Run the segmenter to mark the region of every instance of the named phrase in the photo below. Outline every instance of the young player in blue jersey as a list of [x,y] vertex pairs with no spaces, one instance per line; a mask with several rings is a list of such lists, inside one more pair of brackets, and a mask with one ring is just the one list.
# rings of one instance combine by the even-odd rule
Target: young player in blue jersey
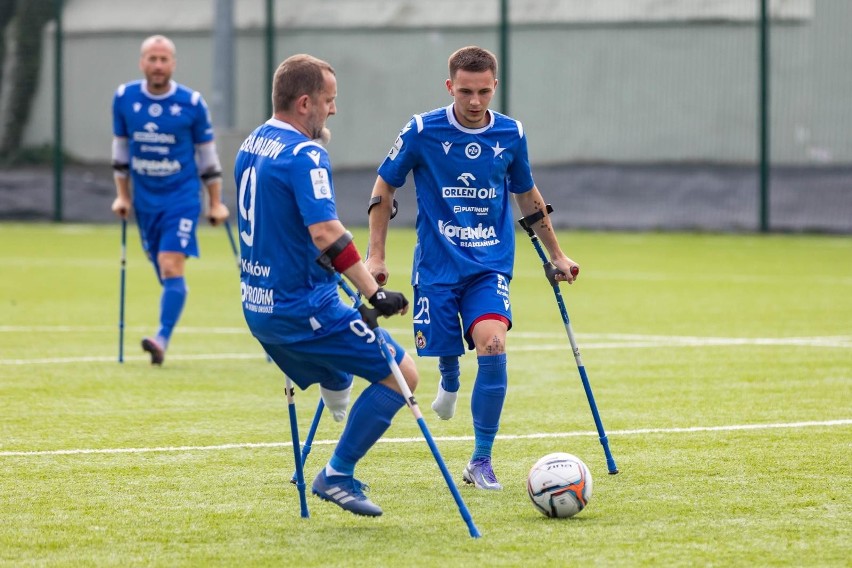
[[143,247],[154,268],[162,287],[159,328],[155,335],[142,339],[142,348],[150,354],[151,364],[162,365],[171,334],[183,310],[188,290],[184,277],[186,257],[199,255],[195,226],[201,214],[201,181],[206,188],[209,200],[206,216],[213,225],[226,221],[230,213],[221,200],[221,168],[214,141],[214,135],[207,106],[201,94],[171,80],[176,65],[175,47],[171,39],[156,34],[144,40],[141,47],[140,67],[145,79],[120,85],[113,98],[113,132],[112,159],[117,195],[111,210],[126,220],[133,206]]
[[401,293],[381,289],[366,269],[348,231],[338,219],[328,153],[320,143],[327,117],[336,113],[336,73],[328,63],[305,54],[291,56],[279,65],[273,80],[273,116],[244,140],[236,158],[234,173],[238,191],[242,307],[249,327],[268,355],[301,390],[318,382],[323,400],[337,421],[344,419],[354,374],[372,382],[353,403],[347,424],[328,464],[319,473],[312,483],[312,493],[358,515],[379,516],[383,511],[363,494],[364,484],[354,477],[355,465],[384,433],[405,401],[373,334],[382,332],[390,345],[408,386],[414,391],[419,378],[412,358],[381,329],[370,330],[355,309],[341,301],[337,285],[339,274],[345,275],[383,316],[407,313],[408,301]]
[[386,283],[385,244],[395,189],[404,185],[408,172],[413,172],[418,210],[412,279],[414,290],[413,318],[415,343],[419,356],[439,356],[440,385],[432,407],[442,420],[453,417],[460,383],[459,359],[466,347],[476,350],[478,366],[471,402],[475,441],[472,457],[462,474],[464,481],[482,489],[501,489],[490,460],[507,389],[506,336],[512,321],[509,294],[515,251],[511,194],[525,217],[540,211],[543,216],[534,229],[561,274],[556,279],[572,283],[571,268],[577,265],[561,251],[546,210],[546,204],[534,182],[528,158],[526,137],[521,122],[488,109],[497,85],[497,62],[493,53],[471,45],[451,54],[446,88],[453,99],[452,105],[414,116],[402,130],[379,168],[368,211],[370,223],[370,254],[365,264],[379,283]]

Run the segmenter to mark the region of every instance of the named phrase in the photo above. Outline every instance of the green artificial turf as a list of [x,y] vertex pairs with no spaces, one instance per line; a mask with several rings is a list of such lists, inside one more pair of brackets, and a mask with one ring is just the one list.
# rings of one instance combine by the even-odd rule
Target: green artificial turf
[[[440,422],[429,407],[438,381],[435,359],[416,359],[422,380],[416,394],[431,432],[482,537],[473,540],[410,411],[402,409],[384,439],[358,465],[356,475],[371,485],[370,497],[385,510],[381,518],[359,518],[308,495],[311,518],[300,519],[297,489],[289,483],[293,462],[283,376],[265,357],[245,326],[240,307],[238,273],[223,229],[201,228],[202,258],[188,262],[189,299],[162,368],[151,368],[138,342],[156,329],[159,290],[134,228],[128,231],[125,363],[117,363],[121,233],[116,226],[0,224],[0,565],[9,566],[603,566],[850,566],[852,511],[852,241],[848,237],[562,232],[563,249],[583,267],[577,284],[561,288],[619,473],[610,476],[556,302],[528,238],[518,233],[515,277],[512,283],[514,326],[508,337],[509,392],[494,453],[495,470],[505,491],[488,493],[461,484],[461,472],[473,448],[469,403],[476,362],[471,353],[462,358],[462,386],[456,417]],[[539,457],[558,450],[573,453],[589,464],[595,484],[590,506],[570,520],[547,519],[536,511],[525,493],[526,472]],[[409,293],[412,230],[392,229],[389,239],[390,288]],[[326,415],[321,421],[305,473],[308,483],[328,458],[343,427]],[[319,397],[316,387],[296,394],[300,433],[304,440]],[[409,315],[383,322],[413,354]],[[364,251],[367,235],[359,230],[355,242]]]

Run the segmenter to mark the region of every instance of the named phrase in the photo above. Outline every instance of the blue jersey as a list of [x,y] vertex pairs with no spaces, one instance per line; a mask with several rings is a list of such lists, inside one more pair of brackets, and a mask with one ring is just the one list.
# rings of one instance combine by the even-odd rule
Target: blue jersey
[[236,157],[234,172],[238,195],[242,303],[245,317],[252,332],[261,341],[274,344],[289,343],[314,337],[352,313],[352,309],[341,302],[337,291],[336,276],[319,266],[316,260],[320,253],[313,243],[307,227],[313,224],[338,219],[334,198],[330,163],[325,149],[282,121],[270,119],[245,139]]
[[490,110],[491,122],[482,128],[470,129],[458,123],[450,106],[415,116],[401,131],[388,155],[378,169],[379,175],[394,188],[403,186],[408,173],[413,171],[418,211],[416,222],[417,242],[414,253],[412,284],[455,284],[473,275],[496,271],[511,278],[514,258],[514,228],[509,193],[523,193],[532,189],[534,184],[528,158],[527,143],[521,123]]
[[144,81],[134,81],[120,86],[113,97],[113,132],[115,136],[127,138],[129,143],[130,169],[133,192],[133,205],[138,211],[153,212],[165,210],[174,205],[179,207],[200,204],[200,181],[195,159],[195,145],[212,141],[214,136],[207,106],[200,93],[172,81],[170,91],[161,95],[153,95],[147,92]]

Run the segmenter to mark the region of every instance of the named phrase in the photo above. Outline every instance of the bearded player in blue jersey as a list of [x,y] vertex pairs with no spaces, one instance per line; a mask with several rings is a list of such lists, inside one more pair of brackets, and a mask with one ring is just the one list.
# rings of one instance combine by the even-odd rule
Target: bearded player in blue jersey
[[379,516],[383,511],[363,494],[364,484],[353,476],[355,465],[386,431],[405,401],[373,334],[383,333],[410,388],[413,392],[419,379],[413,359],[381,329],[370,330],[355,309],[341,301],[337,286],[340,273],[347,277],[383,316],[407,313],[408,301],[401,293],[381,289],[365,267],[350,235],[338,218],[328,153],[318,140],[322,139],[327,118],[336,113],[337,86],[334,69],[326,62],[301,53],[282,61],[273,78],[273,117],[250,134],[242,144],[236,158],[234,173],[238,191],[242,307],[250,330],[273,361],[300,389],[319,383],[321,396],[336,420],[344,419],[354,374],[371,383],[353,404],[347,423],[330,460],[313,481],[312,493],[355,514]]
[[514,198],[524,217],[540,212],[543,216],[533,227],[561,274],[556,279],[572,283],[571,268],[577,266],[559,247],[544,201],[533,180],[527,152],[527,141],[521,122],[488,109],[497,85],[497,62],[493,53],[472,45],[455,51],[449,58],[449,78],[445,83],[453,104],[414,117],[405,125],[379,169],[368,211],[370,223],[370,254],[365,263],[377,282],[384,283],[389,278],[385,262],[385,244],[395,189],[404,185],[408,172],[413,172],[418,210],[412,280],[414,289],[413,326],[418,355],[439,357],[438,366],[441,378],[433,409],[442,420],[453,417],[460,383],[459,358],[464,352],[463,339],[477,353],[478,369],[470,401],[476,443],[470,460],[463,472],[464,481],[481,489],[502,489],[491,466],[492,451],[507,390],[506,337],[512,321],[509,292],[514,260],[514,226],[510,195]]
[[221,200],[221,168],[214,141],[214,135],[207,106],[201,94],[171,80],[176,65],[175,47],[171,39],[156,34],[144,40],[141,47],[140,67],[145,79],[120,85],[113,98],[113,132],[112,159],[117,195],[111,209],[123,219],[127,219],[133,205],[143,247],[153,265],[162,287],[159,328],[155,335],[142,339],[142,348],[150,354],[151,364],[162,365],[171,334],[182,312],[188,291],[184,276],[186,258],[199,255],[195,226],[201,214],[200,190],[203,181],[209,198],[207,217],[213,225],[226,221],[230,213]]

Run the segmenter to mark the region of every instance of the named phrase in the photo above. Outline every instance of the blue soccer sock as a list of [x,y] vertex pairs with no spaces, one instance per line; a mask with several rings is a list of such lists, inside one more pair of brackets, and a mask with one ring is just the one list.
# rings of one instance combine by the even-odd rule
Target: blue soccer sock
[[374,383],[362,392],[351,408],[349,418],[329,463],[330,467],[341,475],[353,475],[355,465],[388,429],[394,416],[405,403],[404,396],[381,384]]
[[505,353],[500,355],[478,356],[478,371],[472,394],[471,407],[475,438],[475,445],[472,460],[482,458],[490,458],[494,441],[499,428],[499,422],[507,390],[507,376],[506,357]]
[[167,343],[180,317],[184,306],[188,291],[184,277],[179,277],[167,278],[163,280],[163,288],[160,305],[160,327],[157,333],[158,338]]
[[448,392],[457,392],[460,387],[460,368],[458,356],[440,356],[438,367],[441,377],[441,385],[444,390]]

